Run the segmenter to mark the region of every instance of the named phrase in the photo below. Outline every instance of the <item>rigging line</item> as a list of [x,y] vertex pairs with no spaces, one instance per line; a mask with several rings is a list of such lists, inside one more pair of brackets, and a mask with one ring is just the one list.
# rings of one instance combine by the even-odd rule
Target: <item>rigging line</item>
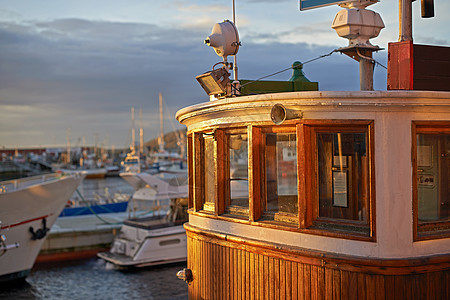
[[292,69],[292,66],[290,67],[277,72],[273,73],[272,74],[261,77],[253,81],[251,81],[245,84],[241,85],[241,87],[245,86],[247,85],[261,80],[278,74],[286,71]]
[[310,60],[303,63],[301,64],[304,65],[313,61],[329,56],[336,52],[338,52],[338,49],[335,49],[330,52],[330,53],[322,55],[316,58]]
[[376,60],[374,60],[375,64],[380,66],[387,70],[387,67],[382,64]]
[[382,67],[387,70],[387,67],[386,67],[373,58],[365,56],[360,53],[358,49],[357,48],[357,52],[358,56],[369,61],[370,61],[376,65],[378,65]]
[[83,196],[77,188],[76,190],[77,194],[81,197],[82,201],[85,205],[95,216],[97,218],[101,221],[105,223],[105,224],[114,225],[118,224],[122,224],[124,222],[110,222],[104,219],[97,214],[93,209],[90,204],[89,205]]
[[[276,75],[294,68],[291,65],[290,67],[277,72],[273,73],[269,75],[264,76],[252,81],[246,83],[240,86],[241,87],[245,86],[252,83],[256,82],[269,77]],[[338,51],[339,50],[335,49],[334,50],[327,54],[325,54],[307,61],[301,64],[302,66],[306,64],[322,58],[329,56]]]

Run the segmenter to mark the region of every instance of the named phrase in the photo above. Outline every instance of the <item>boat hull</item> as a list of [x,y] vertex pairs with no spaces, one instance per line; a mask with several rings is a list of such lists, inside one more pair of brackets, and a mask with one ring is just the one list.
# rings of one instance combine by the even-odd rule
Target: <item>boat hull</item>
[[[50,229],[56,220],[66,203],[82,180],[84,176],[76,175],[69,176],[61,176],[48,181],[39,181],[45,180],[43,176],[38,176],[40,179],[35,184],[31,184],[31,179],[24,179],[22,183],[28,181],[28,186],[0,193],[0,206],[1,234],[5,235],[7,239],[7,244],[17,244],[17,248],[2,251],[0,258],[0,280],[3,281],[13,279],[23,278],[27,276],[33,265],[45,239],[46,233],[42,236],[38,233],[46,232],[45,228]],[[32,228],[36,235],[33,240],[33,235],[30,231]],[[17,180],[18,184],[22,181]]]
[[138,225],[135,221],[132,225],[124,224],[118,237],[114,240],[112,248],[109,252],[103,252],[98,254],[99,257],[119,267],[140,267],[158,265],[184,261],[187,259],[187,240],[185,231],[182,224],[170,223],[161,223],[162,219],[156,218],[150,221],[153,223],[151,227]]
[[196,228],[186,224],[188,240],[188,267],[192,272],[194,280],[189,284],[189,299],[361,299],[449,299],[447,283],[450,279],[450,255],[439,255],[432,257],[408,259],[378,259],[336,254],[254,240]]

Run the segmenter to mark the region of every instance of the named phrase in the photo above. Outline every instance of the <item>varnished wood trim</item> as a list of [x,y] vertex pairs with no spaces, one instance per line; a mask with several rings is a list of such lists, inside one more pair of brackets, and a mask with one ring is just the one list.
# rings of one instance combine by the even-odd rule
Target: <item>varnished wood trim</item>
[[[259,126],[261,129],[263,133],[291,133],[295,132],[296,128],[297,127],[292,125],[286,126],[284,122],[283,125],[281,125],[273,126],[273,123],[271,123],[271,126]],[[295,122],[298,123],[298,122],[299,121]]]
[[194,183],[193,196],[193,203],[194,211],[198,211],[203,208],[204,190],[203,188],[204,184],[204,176],[203,172],[204,168],[204,157],[203,153],[204,147],[202,133],[193,133],[193,153],[194,157],[193,164],[194,162],[193,171],[193,179]]
[[228,153],[226,150],[226,144],[227,144],[225,132],[221,129],[217,129],[215,132],[215,153],[216,161],[215,166],[216,170],[215,171],[216,176],[215,180],[216,194],[215,204],[216,203],[215,211],[216,215],[222,214],[225,212],[227,192],[227,181],[228,176],[226,175],[228,171],[226,170],[227,166],[227,157]]
[[369,169],[369,204],[368,202],[369,208],[369,216],[370,236],[372,241],[376,241],[376,199],[375,164],[376,166],[375,157],[375,130],[374,125],[375,127],[374,121],[371,121],[368,125],[368,138],[369,144],[368,151],[369,151],[368,155],[369,163],[368,161]]
[[413,241],[419,241],[418,234],[418,227],[417,229],[418,223],[418,194],[417,171],[417,140],[416,123],[412,121],[411,130],[411,151],[412,173],[412,186],[413,190],[412,192],[413,204],[412,202],[413,210]]
[[248,160],[249,192],[249,211],[250,215],[249,217],[250,221],[254,221],[260,219],[262,215],[263,210],[261,200],[262,197],[261,192],[261,186],[264,179],[262,178],[261,173],[261,164],[262,156],[261,149],[263,144],[262,139],[261,128],[249,126],[248,131],[248,142],[249,140],[248,148],[249,146],[248,152],[249,156]]
[[193,145],[193,134],[189,133],[188,135],[187,133],[187,152],[188,158],[187,156],[188,164],[188,175],[189,173],[188,182],[188,208],[193,208],[194,206],[193,202],[194,196],[194,173],[194,166]]
[[343,128],[348,128],[348,125],[352,125],[367,126],[374,122],[372,121],[374,120],[368,120],[346,119],[332,119],[328,120],[318,119],[304,119],[300,122],[303,124],[316,127],[332,127],[334,128],[339,127],[340,129],[339,125],[343,125]]
[[361,241],[371,242],[375,242],[375,240],[366,234],[361,234],[356,232],[346,231],[346,232],[335,230],[328,229],[326,230],[322,229],[308,228],[299,228],[297,224],[267,220],[259,220],[252,222],[246,217],[242,216],[230,215],[226,214],[218,215],[214,215],[210,213],[203,211],[197,211],[189,210],[188,213],[192,215],[198,216],[203,218],[207,218],[241,224],[249,225],[257,227],[268,228],[279,230],[302,233],[333,237],[338,238]]
[[189,239],[203,241],[227,247],[265,255],[272,258],[317,266],[321,266],[332,269],[370,274],[393,275],[420,274],[420,273],[435,272],[450,269],[450,254],[438,255],[424,257],[404,259],[387,259],[352,256],[320,251],[290,246],[257,240],[243,238],[236,236],[198,228],[187,223],[184,225]]
[[307,214],[310,210],[307,199],[311,199],[309,193],[308,184],[309,184],[308,180],[310,177],[309,171],[306,166],[306,162],[309,158],[309,152],[306,147],[307,139],[305,129],[303,124],[298,124],[296,129],[297,137],[297,162],[298,184],[298,192],[299,200],[298,205],[299,227],[302,228],[306,228],[310,225],[307,222],[308,218]]

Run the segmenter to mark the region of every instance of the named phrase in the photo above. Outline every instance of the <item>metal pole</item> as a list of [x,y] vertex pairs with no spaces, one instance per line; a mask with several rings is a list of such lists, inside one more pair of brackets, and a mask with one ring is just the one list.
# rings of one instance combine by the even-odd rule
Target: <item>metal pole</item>
[[139,152],[140,156],[142,155],[144,151],[143,152],[144,147],[143,136],[143,130],[142,113],[142,109],[139,109],[139,124],[140,128],[139,135],[140,139],[139,140]]
[[373,75],[374,65],[372,57],[372,51],[363,51],[357,50],[357,53],[359,57],[360,77],[360,90],[363,91],[369,91],[373,90]]
[[163,121],[163,101],[162,94],[160,91],[159,95],[159,99],[160,121],[160,134],[159,147],[160,151],[163,151],[165,145],[164,144],[164,138]]
[[[234,57],[234,64],[233,73],[233,77],[235,81],[238,80],[238,74],[237,61],[237,57],[236,59],[237,54],[235,54]],[[236,27],[235,12],[235,0],[232,1],[233,17],[233,23]]]
[[410,0],[399,0],[399,41],[411,41],[413,40],[412,33],[412,1]]
[[131,109],[132,127],[132,141],[130,147],[130,149],[133,156],[135,152],[135,116],[135,111],[133,106]]
[[360,69],[360,90],[365,91],[369,91],[373,90],[373,72],[374,66],[372,62],[365,59],[360,59],[359,63]]

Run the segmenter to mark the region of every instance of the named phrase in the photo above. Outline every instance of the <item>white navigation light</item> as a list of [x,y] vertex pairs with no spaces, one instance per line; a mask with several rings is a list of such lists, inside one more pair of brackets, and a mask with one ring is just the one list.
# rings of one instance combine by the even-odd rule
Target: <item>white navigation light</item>
[[333,21],[332,28],[336,30],[337,34],[341,37],[349,39],[349,47],[366,47],[370,48],[374,47],[369,41],[369,39],[377,37],[381,30],[385,26],[379,14],[373,11],[362,8],[347,8],[349,9],[344,9],[338,12]]
[[236,27],[233,22],[226,20],[224,22],[215,24],[213,28],[210,36],[205,39],[205,43],[209,46],[213,47],[217,55],[223,57],[224,61],[227,61],[227,56],[234,55],[237,53],[240,45],[239,39],[239,35]]

